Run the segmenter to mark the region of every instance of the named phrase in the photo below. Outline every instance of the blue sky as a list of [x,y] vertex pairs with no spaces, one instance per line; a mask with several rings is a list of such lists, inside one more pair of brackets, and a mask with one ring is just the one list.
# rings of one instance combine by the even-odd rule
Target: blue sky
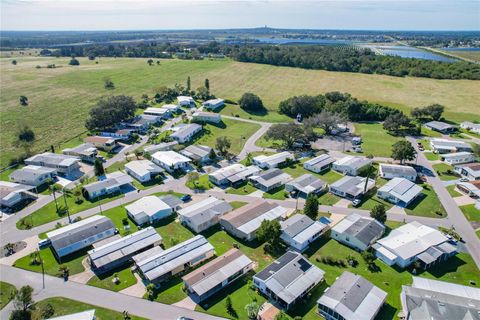
[[118,30],[141,29],[188,29],[256,27],[266,25],[279,28],[342,29],[407,30],[480,30],[480,0],[429,0],[425,1],[407,0],[318,0],[314,1],[268,0],[161,0],[154,1],[112,0],[97,1],[93,0],[0,0],[1,10],[1,26],[3,30]]

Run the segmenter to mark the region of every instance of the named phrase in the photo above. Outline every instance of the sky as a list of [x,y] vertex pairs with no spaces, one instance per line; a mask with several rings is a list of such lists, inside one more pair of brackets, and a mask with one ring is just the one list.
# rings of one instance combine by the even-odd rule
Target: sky
[[153,0],[105,0],[101,1],[91,0],[0,0],[1,30],[143,30],[248,28],[264,26],[279,28],[330,29],[406,30],[480,30],[480,0],[312,0],[308,1],[280,0]]

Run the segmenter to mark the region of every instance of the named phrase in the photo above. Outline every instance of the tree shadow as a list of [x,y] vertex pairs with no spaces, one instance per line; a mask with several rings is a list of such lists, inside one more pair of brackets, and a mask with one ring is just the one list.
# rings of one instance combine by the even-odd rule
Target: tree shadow
[[296,302],[292,309],[286,313],[293,318],[299,316],[303,318],[311,309],[316,308],[317,302],[320,297],[328,287],[327,283],[325,281],[319,284],[303,298]]
[[98,270],[92,268],[92,270],[95,274],[100,280],[104,280],[112,276],[116,273],[118,273],[126,269],[126,268],[130,268],[132,265],[132,263],[127,261],[126,262],[114,268],[104,272],[102,272]]

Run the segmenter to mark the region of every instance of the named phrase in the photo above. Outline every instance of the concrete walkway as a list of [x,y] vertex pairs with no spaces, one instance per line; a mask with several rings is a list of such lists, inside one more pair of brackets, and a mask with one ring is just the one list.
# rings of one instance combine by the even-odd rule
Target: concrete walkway
[[336,207],[345,208],[350,208],[348,207],[352,204],[351,201],[350,201],[346,199],[340,199],[340,200],[332,206]]
[[142,298],[145,294],[146,292],[146,288],[142,280],[139,275],[135,272],[133,274],[137,281],[135,284],[120,291],[120,293],[128,295],[134,297]]
[[180,301],[173,304],[175,306],[191,310],[195,310],[195,307],[198,305],[189,297],[191,296],[187,296],[187,297]]
[[83,284],[87,284],[89,280],[95,276],[95,273],[91,270],[90,265],[89,266],[87,259],[89,258],[86,258],[82,260],[82,266],[83,266],[85,270],[83,272],[73,275],[69,277],[69,280],[72,281]]
[[453,199],[459,207],[460,206],[461,206],[473,204],[475,203],[475,199],[472,198],[466,195],[462,195],[464,196],[461,196],[453,198]]
[[394,206],[385,212],[388,214],[400,214],[407,215],[407,214],[404,208],[398,206]]

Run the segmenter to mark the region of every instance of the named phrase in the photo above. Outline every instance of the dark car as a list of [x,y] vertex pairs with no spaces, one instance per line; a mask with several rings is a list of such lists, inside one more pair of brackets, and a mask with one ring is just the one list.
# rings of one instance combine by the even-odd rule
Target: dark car
[[187,202],[191,200],[191,198],[192,200],[191,195],[187,194],[182,196],[181,195],[180,200],[184,201],[182,202]]

